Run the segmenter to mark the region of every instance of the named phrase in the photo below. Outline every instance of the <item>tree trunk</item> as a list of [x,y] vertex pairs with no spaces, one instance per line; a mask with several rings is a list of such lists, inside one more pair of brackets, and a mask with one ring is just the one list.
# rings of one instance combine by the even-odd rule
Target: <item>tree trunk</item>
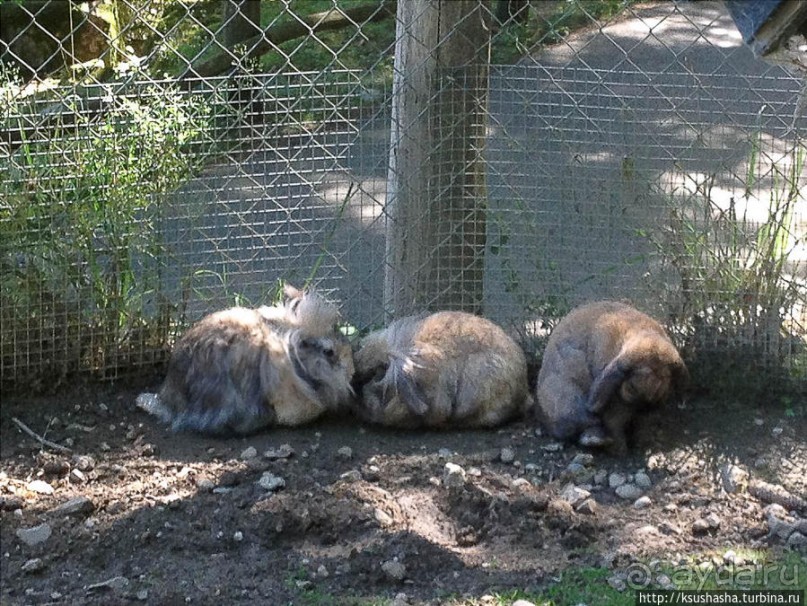
[[[260,21],[260,0],[226,0],[223,13],[221,40],[226,49],[233,52],[238,44],[242,44],[252,37],[257,35],[261,32]],[[234,53],[239,55],[244,53]]]
[[385,280],[385,304],[388,314],[395,318],[426,310],[451,309],[478,313],[482,311],[484,262],[486,234],[486,195],[481,151],[484,147],[489,49],[488,11],[480,0],[399,0],[393,88],[392,130],[388,180],[387,269]]

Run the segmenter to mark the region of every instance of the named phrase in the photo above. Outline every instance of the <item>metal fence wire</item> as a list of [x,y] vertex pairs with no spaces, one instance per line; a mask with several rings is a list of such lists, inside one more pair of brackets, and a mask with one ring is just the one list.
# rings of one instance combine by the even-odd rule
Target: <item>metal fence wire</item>
[[177,334],[201,316],[226,306],[263,304],[276,296],[280,282],[315,286],[340,305],[347,332],[353,335],[382,325],[392,317],[439,308],[465,309],[486,315],[514,333],[535,360],[556,320],[582,301],[605,298],[626,300],[663,321],[708,383],[717,375],[736,385],[764,387],[774,381],[807,393],[807,219],[803,74],[753,57],[721,2],[541,1],[318,0],[270,2],[234,0],[100,0],[76,2],[20,0],[0,3],[2,138],[0,142],[0,379],[5,386],[45,387],[76,371],[110,378],[163,363]]

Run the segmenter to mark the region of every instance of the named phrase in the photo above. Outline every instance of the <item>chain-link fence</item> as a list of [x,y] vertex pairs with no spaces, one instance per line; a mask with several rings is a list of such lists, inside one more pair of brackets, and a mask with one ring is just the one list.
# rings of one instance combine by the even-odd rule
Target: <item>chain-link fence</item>
[[802,81],[797,74],[753,57],[720,2],[530,1],[464,2],[314,0],[274,2],[127,0],[75,2],[1,2],[2,108],[0,235],[2,382],[29,385],[80,370],[111,376],[163,362],[178,331],[204,314],[231,304],[261,304],[273,298],[279,281],[315,285],[340,304],[346,324],[360,332],[381,325],[393,315],[451,306],[485,314],[517,334],[532,355],[539,356],[543,340],[557,319],[581,301],[597,298],[627,299],[665,322],[708,382],[714,377],[760,386],[786,378],[801,391],[807,379],[807,204],[803,195],[805,151]]

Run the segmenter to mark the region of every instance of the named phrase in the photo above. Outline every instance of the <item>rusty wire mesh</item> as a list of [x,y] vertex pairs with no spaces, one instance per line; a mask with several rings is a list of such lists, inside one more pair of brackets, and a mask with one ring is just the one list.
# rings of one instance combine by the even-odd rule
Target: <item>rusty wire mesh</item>
[[[428,17],[429,3],[411,2],[410,21],[402,21],[394,3],[377,0],[261,3],[141,0],[75,3],[29,0],[2,4],[2,105],[0,247],[2,383],[39,384],[78,370],[110,376],[162,363],[178,331],[205,313],[233,304],[257,305],[273,298],[279,280],[316,285],[341,305],[345,323],[362,332],[398,313],[454,306],[484,313],[518,335],[531,355],[539,355],[547,330],[575,304],[595,298],[627,299],[665,322],[700,368],[712,361],[761,370],[743,376],[761,385],[784,375],[803,387],[807,368],[807,211],[804,195],[805,127],[800,75],[758,59],[744,46],[721,2],[485,2],[463,19],[482,19],[488,40],[465,39],[492,60],[436,68],[422,111],[404,122],[392,107],[418,65],[394,66],[396,37],[419,34],[411,24]],[[429,139],[414,165],[391,162],[389,153],[406,139],[415,151],[425,126]],[[415,207],[426,216],[405,217],[409,185],[438,202]],[[421,259],[408,267],[401,262],[402,241]]]

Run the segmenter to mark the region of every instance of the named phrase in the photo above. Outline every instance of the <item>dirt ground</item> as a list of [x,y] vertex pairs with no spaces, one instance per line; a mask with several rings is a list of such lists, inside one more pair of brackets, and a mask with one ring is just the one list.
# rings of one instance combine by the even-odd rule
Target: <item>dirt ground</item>
[[[304,428],[268,431],[247,438],[213,439],[190,434],[174,435],[133,405],[138,392],[157,390],[159,378],[138,383],[73,386],[50,396],[4,394],[0,419],[0,526],[1,604],[225,604],[229,603],[292,604],[351,603],[440,604],[458,596],[474,597],[511,590],[543,591],[568,568],[601,567],[610,571],[609,584],[616,588],[641,586],[655,559],[681,565],[732,557],[741,565],[747,549],[768,549],[773,557],[788,546],[784,534],[769,533],[764,501],[743,488],[758,477],[803,498],[807,495],[807,420],[771,403],[754,409],[702,396],[669,411],[629,459],[619,460],[555,443],[524,421],[495,431],[429,432],[379,430],[348,420],[325,420]],[[20,431],[14,417],[45,438],[70,447],[71,452],[57,452]],[[669,586],[669,578],[653,576],[652,586]],[[733,464],[737,490],[726,480]],[[791,538],[790,549],[805,549]],[[633,489],[615,488],[622,481]]]

